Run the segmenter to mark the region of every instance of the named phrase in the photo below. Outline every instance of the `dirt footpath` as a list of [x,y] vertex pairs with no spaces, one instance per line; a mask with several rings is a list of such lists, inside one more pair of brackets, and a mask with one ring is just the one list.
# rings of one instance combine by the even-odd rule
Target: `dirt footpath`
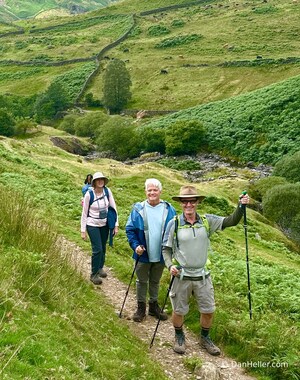
[[[217,357],[213,357],[200,348],[198,337],[193,333],[189,331],[185,328],[186,342],[186,353],[183,355],[176,354],[172,349],[174,340],[174,330],[170,318],[166,321],[161,321],[152,347],[149,351],[150,356],[164,368],[166,376],[172,379],[184,380],[189,379],[193,380],[197,379],[232,380],[251,380],[256,379],[245,373],[244,369],[239,366],[237,362],[223,355]],[[141,323],[134,322],[131,318],[136,309],[136,301],[135,294],[130,288],[127,298],[125,306],[122,313],[122,321],[127,324],[134,335],[146,342],[149,346],[158,321],[153,317],[147,315],[146,319]],[[114,308],[117,314],[120,312],[126,292],[128,288],[128,284],[124,284],[117,279],[113,274],[112,268],[104,267],[108,275],[100,286],[95,286],[95,290],[103,293]],[[90,268],[90,257],[76,245],[64,239],[63,246],[66,252],[72,252],[72,262],[89,282]],[[188,358],[194,359],[199,357],[204,364],[202,372],[190,373],[184,365],[184,361]],[[208,373],[203,373],[205,369]]]

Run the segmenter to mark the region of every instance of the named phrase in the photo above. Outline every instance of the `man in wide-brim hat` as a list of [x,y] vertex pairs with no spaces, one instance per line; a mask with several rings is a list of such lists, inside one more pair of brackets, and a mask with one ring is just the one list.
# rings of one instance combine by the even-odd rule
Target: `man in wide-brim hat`
[[172,199],[179,202],[182,200],[191,198],[195,199],[200,202],[202,202],[205,198],[205,196],[199,195],[198,196],[197,191],[195,187],[194,186],[186,185],[187,186],[182,186],[180,190],[180,194],[177,196],[173,196]]
[[242,205],[249,204],[249,198],[247,194],[242,194],[239,198],[239,203],[237,208],[231,215],[226,217],[208,214],[200,216],[196,211],[199,203],[206,197],[198,194],[197,190],[194,186],[188,185],[181,187],[179,195],[171,197],[173,200],[180,202],[182,209],[182,214],[177,216],[168,223],[163,242],[163,247],[162,251],[166,266],[175,278],[170,293],[170,297],[173,309],[172,320],[175,331],[175,340],[174,351],[180,354],[185,353],[185,336],[183,330],[184,316],[189,312],[189,299],[192,294],[195,297],[200,315],[200,324],[201,330],[200,341],[202,348],[212,355],[220,355],[220,350],[211,340],[209,336],[209,331],[212,324],[215,309],[214,292],[212,281],[209,272],[206,267],[209,246],[210,242],[209,238],[211,234],[218,230],[222,230],[228,227],[237,225],[243,214],[243,210]]

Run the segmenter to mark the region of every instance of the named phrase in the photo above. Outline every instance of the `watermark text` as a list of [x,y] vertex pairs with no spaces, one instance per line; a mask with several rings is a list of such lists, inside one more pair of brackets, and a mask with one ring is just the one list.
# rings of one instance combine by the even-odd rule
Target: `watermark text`
[[[265,361],[251,361],[239,362],[231,361],[229,365],[230,367],[249,368],[288,368],[288,366],[289,366],[287,362]],[[228,362],[223,366],[228,366]]]

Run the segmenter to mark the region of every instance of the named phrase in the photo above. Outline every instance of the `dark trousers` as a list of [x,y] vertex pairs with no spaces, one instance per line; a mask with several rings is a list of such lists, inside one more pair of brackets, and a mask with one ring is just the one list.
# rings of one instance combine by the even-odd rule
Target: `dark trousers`
[[148,263],[138,262],[136,269],[137,281],[136,279],[137,301],[146,303],[147,293],[147,289],[149,292],[149,302],[157,301],[158,297],[159,287],[161,277],[165,266],[159,262],[152,263]]
[[91,270],[91,274],[94,275],[101,269],[103,268],[105,261],[106,245],[108,238],[109,231],[108,226],[100,227],[87,226],[87,232],[89,236],[91,244],[92,249]]

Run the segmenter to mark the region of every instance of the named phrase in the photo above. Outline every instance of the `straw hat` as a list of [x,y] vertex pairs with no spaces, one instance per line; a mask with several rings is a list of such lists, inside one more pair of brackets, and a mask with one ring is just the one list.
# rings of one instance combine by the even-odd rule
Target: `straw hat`
[[184,199],[191,198],[197,198],[200,202],[206,197],[197,194],[197,191],[195,187],[190,185],[185,185],[187,186],[182,186],[180,189],[180,194],[177,196],[173,196],[172,199],[179,202]]
[[101,172],[97,172],[93,175],[93,179],[92,183],[94,186],[94,181],[98,179],[104,179],[104,184],[106,185],[108,183],[109,179]]

